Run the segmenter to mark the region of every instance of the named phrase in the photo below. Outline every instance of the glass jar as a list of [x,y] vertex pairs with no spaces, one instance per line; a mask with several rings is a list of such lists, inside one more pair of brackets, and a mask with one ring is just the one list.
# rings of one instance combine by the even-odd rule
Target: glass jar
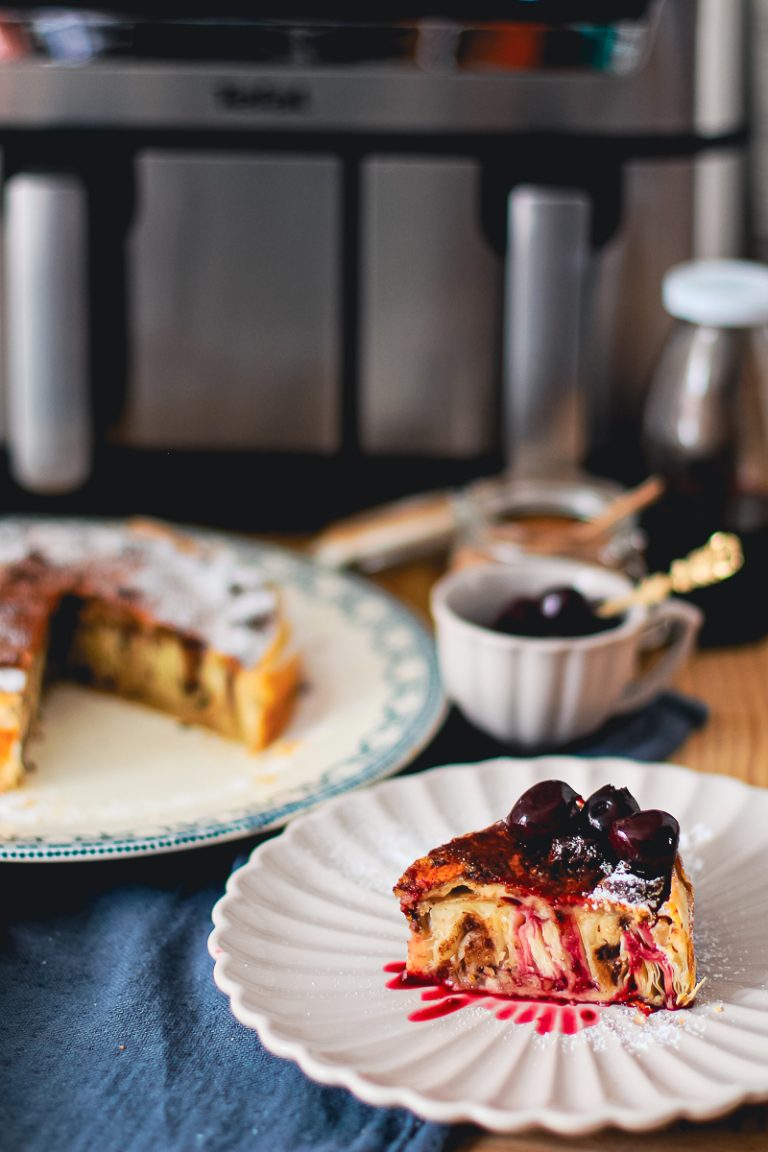
[[700,595],[708,617],[704,639],[733,640],[750,638],[768,631],[768,616],[757,587],[768,571],[768,267],[744,261],[698,261],[674,267],[663,281],[663,303],[677,322],[659,358],[651,383],[643,419],[643,439],[649,467],[666,478],[666,499],[646,518],[651,538],[651,565],[657,567],[703,543],[714,530],[727,529],[742,535],[746,559],[744,572],[728,584]]
[[451,560],[453,568],[486,561],[511,562],[523,552],[530,550],[580,559],[622,571],[632,579],[639,579],[645,572],[643,553],[645,539],[635,515],[626,517],[602,534],[584,541],[575,538],[567,531],[572,525],[594,520],[624,491],[618,484],[585,475],[565,478],[553,477],[513,478],[503,485],[477,482],[460,495],[457,509],[460,528]]

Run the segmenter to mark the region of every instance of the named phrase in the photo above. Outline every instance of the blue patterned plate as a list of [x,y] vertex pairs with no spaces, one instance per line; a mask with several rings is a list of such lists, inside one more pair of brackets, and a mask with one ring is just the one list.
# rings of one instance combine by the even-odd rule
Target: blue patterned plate
[[445,712],[433,644],[425,629],[398,602],[360,578],[328,571],[277,548],[226,538],[244,563],[254,565],[281,587],[303,664],[306,683],[290,726],[273,746],[255,756],[239,745],[146,708],[66,683],[53,685],[44,701],[39,734],[31,742],[27,758],[35,766],[22,787],[0,797],[0,859],[36,862],[124,857],[190,848],[249,835],[278,826],[328,798],[392,774],[414,757],[439,727]]

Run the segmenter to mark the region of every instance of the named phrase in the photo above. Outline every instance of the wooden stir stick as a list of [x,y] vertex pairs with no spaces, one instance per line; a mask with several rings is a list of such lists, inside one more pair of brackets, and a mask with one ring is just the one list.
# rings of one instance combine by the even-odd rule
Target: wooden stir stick
[[577,521],[536,533],[526,531],[525,519],[509,526],[509,535],[517,540],[527,551],[549,553],[569,546],[584,545],[596,540],[607,533],[623,520],[656,502],[664,492],[664,482],[660,477],[652,476],[641,484],[615,498],[593,520]]

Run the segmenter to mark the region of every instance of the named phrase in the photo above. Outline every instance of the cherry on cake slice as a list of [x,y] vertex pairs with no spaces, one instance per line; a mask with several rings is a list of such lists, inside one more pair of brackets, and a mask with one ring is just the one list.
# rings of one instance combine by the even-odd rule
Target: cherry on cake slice
[[455,988],[520,997],[596,1003],[636,1003],[653,1008],[684,1008],[693,1002],[697,989],[693,937],[693,889],[678,853],[679,827],[673,815],[659,810],[642,811],[629,790],[606,785],[584,800],[566,783],[550,780],[535,785],[522,795],[506,818],[480,831],[459,837],[416,860],[394,886],[410,928],[406,974],[434,980]]

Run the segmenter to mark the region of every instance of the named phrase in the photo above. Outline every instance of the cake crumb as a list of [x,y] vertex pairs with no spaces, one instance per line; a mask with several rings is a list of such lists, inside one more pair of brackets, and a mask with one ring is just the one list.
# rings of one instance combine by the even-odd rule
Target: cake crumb
[[724,1013],[724,1006],[721,1001],[713,1005],[713,1011],[716,1013]]
[[121,1043],[117,1047],[119,1052],[125,1051],[126,1047],[126,1045]]
[[273,773],[268,773],[264,774],[260,774],[254,775],[253,780],[255,784],[270,787],[276,783],[278,779],[277,775]]
[[302,742],[298,740],[281,739],[273,743],[269,750],[270,754],[275,757],[284,758],[290,757],[294,755],[300,750]]
[[641,1012],[637,1011],[632,1019],[634,1024],[639,1025],[645,1025],[647,1017]]

